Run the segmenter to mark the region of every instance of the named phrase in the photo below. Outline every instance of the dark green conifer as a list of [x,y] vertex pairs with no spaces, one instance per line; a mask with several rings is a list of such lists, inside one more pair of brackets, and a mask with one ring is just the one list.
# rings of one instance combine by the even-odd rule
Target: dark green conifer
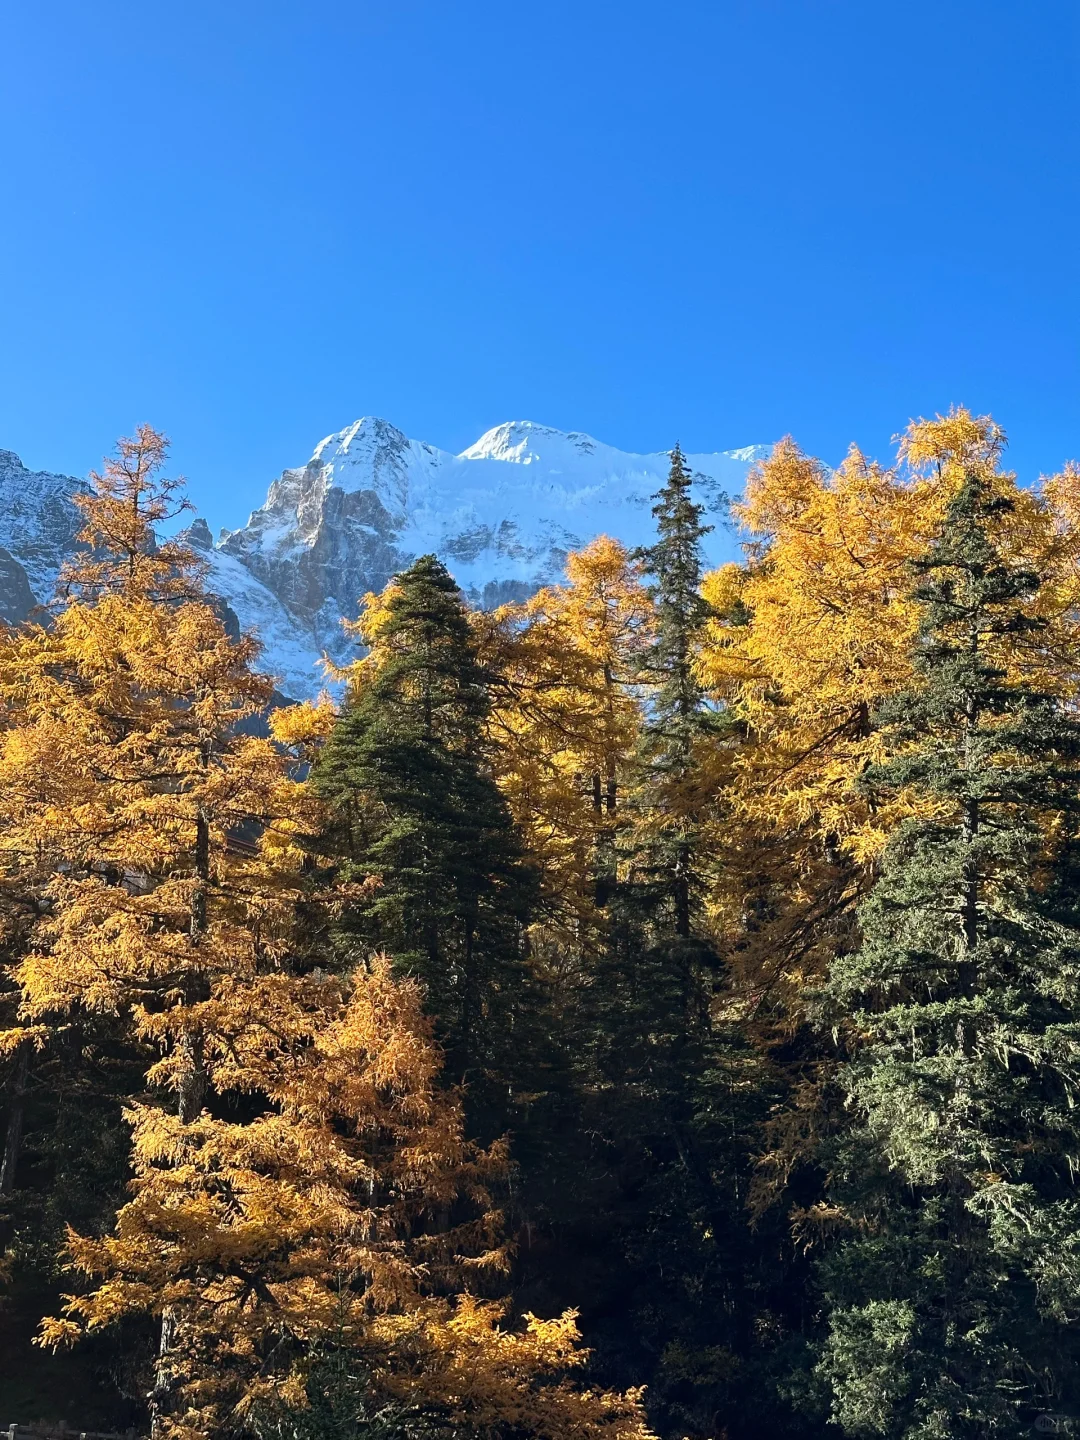
[[678,444],[672,452],[668,480],[656,497],[657,542],[643,552],[656,608],[656,637],[647,661],[646,676],[652,687],[641,752],[638,806],[647,840],[634,867],[655,905],[664,915],[661,927],[688,941],[693,933],[693,914],[699,881],[697,857],[697,823],[701,806],[694,748],[711,719],[694,666],[696,644],[709,609],[700,592],[703,570],[701,540],[713,528],[702,523],[703,507],[692,499],[692,477]]
[[[691,474],[677,446],[666,483],[656,498],[657,544],[642,553],[653,582],[658,627],[643,676],[644,736],[635,760],[619,851],[618,881],[607,888],[605,944],[595,959],[583,1003],[580,1046],[581,1128],[592,1149],[564,1206],[558,1241],[576,1256],[571,1278],[587,1277],[584,1317],[607,1384],[636,1373],[649,1387],[651,1419],[663,1434],[780,1433],[781,1404],[764,1394],[772,1354],[754,1338],[762,1315],[766,1326],[777,1322],[770,1311],[783,1275],[775,1259],[775,1237],[751,1234],[744,1184],[756,1126],[773,1097],[762,1086],[761,1065],[723,1008],[721,968],[702,916],[703,834],[715,797],[710,791],[708,750],[723,720],[710,709],[694,669],[698,640],[709,610],[701,595],[703,508],[693,498]],[[752,1432],[731,1427],[741,1411],[752,1415]]]
[[506,806],[485,759],[488,677],[479,662],[464,605],[455,582],[435,556],[423,556],[398,578],[380,643],[386,658],[345,708],[312,777],[316,790],[331,802],[342,823],[335,841],[345,878],[378,877],[378,887],[351,908],[343,923],[343,940],[353,948],[387,951],[403,970],[422,978],[448,1056],[448,1074],[482,1088],[484,1076],[502,1083],[520,1060],[528,983],[523,939],[535,888]]
[[623,845],[623,879],[609,903],[609,945],[598,966],[594,997],[594,1059],[606,1093],[620,1096],[618,1119],[628,1123],[626,1143],[635,1145],[648,1134],[653,1153],[689,1174],[704,1214],[719,1208],[710,1161],[706,1158],[710,1083],[716,1063],[710,1000],[716,959],[698,924],[700,824],[706,807],[699,742],[714,724],[694,668],[697,641],[708,612],[700,591],[703,570],[701,540],[711,527],[702,524],[703,508],[692,497],[692,477],[678,446],[674,447],[668,479],[656,497],[657,542],[643,553],[656,609],[656,635],[646,662],[645,720],[629,807],[632,818]]
[[912,797],[917,815],[901,825],[886,850],[879,880],[862,910],[862,948],[835,961],[826,986],[826,1014],[848,1036],[849,1054],[838,1075],[846,1126],[827,1154],[829,1216],[845,1218],[846,1232],[821,1267],[830,1325],[818,1371],[830,1385],[834,1418],[849,1435],[929,1440],[933,1437],[1020,1436],[1042,1408],[1080,1411],[1080,1109],[1080,900],[1074,862],[1080,780],[1080,726],[1068,707],[1021,678],[1037,660],[1041,631],[1031,605],[1039,577],[1008,561],[998,537],[1010,502],[970,473],[949,507],[942,534],[918,568],[923,615],[916,659],[919,684],[880,713],[894,757],[866,773],[868,790]]
[[609,905],[609,945],[597,985],[599,1065],[612,1085],[650,1096],[653,1118],[685,1152],[690,1146],[690,1115],[698,1106],[691,1096],[707,1063],[711,1030],[709,1006],[711,951],[695,922],[699,896],[699,828],[707,800],[703,793],[699,742],[713,722],[694,668],[696,645],[708,609],[700,593],[702,570],[701,540],[710,528],[702,523],[703,507],[692,498],[692,477],[678,446],[674,447],[668,479],[656,497],[657,543],[643,552],[656,610],[656,635],[644,668],[648,686],[642,738],[630,800],[631,821],[623,845],[623,881]]

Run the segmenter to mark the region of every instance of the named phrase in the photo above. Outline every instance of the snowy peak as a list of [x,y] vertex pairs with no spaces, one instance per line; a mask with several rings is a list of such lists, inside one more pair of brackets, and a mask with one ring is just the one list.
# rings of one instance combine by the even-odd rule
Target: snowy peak
[[537,463],[552,465],[577,461],[594,455],[598,447],[597,442],[587,435],[576,432],[563,432],[529,421],[511,421],[492,428],[456,458],[463,460],[481,460],[488,459],[526,464]]
[[315,449],[306,469],[319,468],[327,488],[334,486],[347,493],[370,487],[392,509],[403,512],[409,504],[410,494],[409,482],[412,474],[437,465],[447,456],[433,447],[411,440],[389,422],[376,417],[363,417],[345,429],[324,439]]
[[391,454],[399,453],[407,449],[410,442],[404,434],[389,422],[379,417],[362,417],[343,430],[324,439],[315,449],[313,458],[329,464],[335,454],[359,460],[366,458],[374,460],[383,452]]

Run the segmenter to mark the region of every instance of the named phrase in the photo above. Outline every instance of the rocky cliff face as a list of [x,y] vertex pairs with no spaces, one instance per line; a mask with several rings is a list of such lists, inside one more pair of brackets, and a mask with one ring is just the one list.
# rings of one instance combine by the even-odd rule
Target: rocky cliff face
[[86,486],[71,477],[27,469],[13,452],[0,449],[0,544],[8,557],[0,566],[0,614],[11,621],[26,617],[14,612],[26,602],[28,593],[34,598],[30,603],[43,603],[51,598],[63,560],[73,553],[82,519],[72,497]]
[[[424,552],[440,554],[473,604],[491,605],[525,595],[560,576],[567,552],[606,532],[633,546],[652,540],[651,498],[667,473],[668,456],[626,454],[580,433],[562,433],[527,421],[497,426],[458,456],[411,439],[382,419],[364,418],[320,443],[305,466],[285,470],[270,486],[266,502],[238,530],[223,532],[216,545],[205,522],[197,519],[185,535],[208,563],[211,586],[238,627],[257,629],[264,646],[264,661],[287,696],[305,699],[321,687],[323,653],[340,662],[350,654],[340,619],[355,614],[358,600]],[[12,453],[0,450],[0,614],[14,621],[23,618],[32,604],[50,598],[63,557],[71,553],[80,519],[72,498],[82,483],[67,477],[27,471]],[[700,497],[717,521],[722,521],[727,495],[741,490],[747,470],[765,448],[688,456]],[[706,543],[713,563],[731,556],[733,545],[721,524]]]
[[363,421],[320,444],[305,467],[286,470],[270,487],[267,500],[243,528],[221,536],[218,552],[238,561],[282,602],[311,632],[318,646],[337,653],[342,645],[341,615],[355,613],[357,599],[369,590],[378,589],[413,557],[403,539],[409,520],[410,483],[434,452],[411,441],[384,421]]
[[30,587],[25,569],[6,549],[0,547],[0,615],[10,623],[18,623],[28,618],[38,603]]

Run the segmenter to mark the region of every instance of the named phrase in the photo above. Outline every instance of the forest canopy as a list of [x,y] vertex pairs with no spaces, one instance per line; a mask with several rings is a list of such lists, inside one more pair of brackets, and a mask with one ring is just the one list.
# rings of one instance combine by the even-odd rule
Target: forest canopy
[[50,610],[0,632],[0,1049],[4,1094],[0,1198],[0,1392],[13,1415],[173,1439],[471,1435],[486,1440],[1020,1436],[1045,1412],[1080,1416],[1080,469],[1021,486],[1004,465],[1005,435],[994,420],[960,409],[907,427],[890,467],[852,450],[835,471],[785,439],[755,468],[734,511],[744,558],[705,573],[705,512],[678,446],[655,504],[656,541],[638,552],[602,536],[568,558],[564,582],[493,611],[471,610],[438,557],[420,556],[350,621],[363,656],[339,676],[341,699],[276,708],[255,636],[229,633],[197,554],[164,534],[185,503],[160,433],[140,428],[79,497],[85,527]]

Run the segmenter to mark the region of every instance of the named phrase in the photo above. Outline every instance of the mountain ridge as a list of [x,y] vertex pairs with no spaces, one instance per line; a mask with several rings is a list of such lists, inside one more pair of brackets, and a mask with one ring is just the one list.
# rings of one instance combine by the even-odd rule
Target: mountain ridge
[[[197,517],[183,534],[208,565],[208,585],[240,629],[256,629],[264,646],[263,664],[290,699],[310,698],[324,685],[323,654],[340,664],[356,653],[340,622],[356,612],[357,601],[423,553],[435,552],[443,558],[472,604],[489,606],[525,596],[561,577],[567,553],[605,532],[633,547],[652,540],[651,498],[666,477],[669,455],[623,452],[582,432],[564,432],[529,421],[503,421],[457,455],[409,437],[383,418],[366,416],[319,441],[305,465],[284,468],[245,524],[214,539],[205,521]],[[61,563],[73,552],[80,519],[73,497],[86,482],[49,472],[28,470],[13,452],[0,450],[0,614],[14,622],[51,597]],[[687,457],[702,502],[713,519],[723,521],[728,494],[741,489],[750,466],[768,452],[763,445]],[[705,541],[710,564],[731,555],[721,528]]]

